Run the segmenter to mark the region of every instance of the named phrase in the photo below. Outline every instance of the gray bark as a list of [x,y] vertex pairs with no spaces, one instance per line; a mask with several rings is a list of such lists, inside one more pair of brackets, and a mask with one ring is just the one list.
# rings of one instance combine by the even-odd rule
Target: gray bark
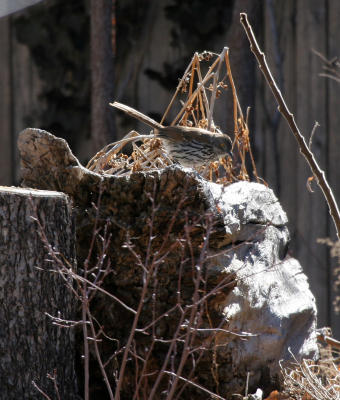
[[74,320],[75,312],[75,300],[59,274],[50,270],[58,270],[56,263],[49,261],[50,257],[42,241],[37,224],[31,217],[37,215],[43,226],[43,231],[49,243],[73,265],[75,260],[75,246],[74,229],[68,197],[62,193],[5,187],[0,187],[0,352],[0,400],[23,399],[42,399],[42,394],[33,386],[32,381],[53,400],[57,398],[53,381],[47,377],[47,373],[53,376],[55,370],[60,399],[76,399],[76,382],[74,368],[74,339],[72,330],[55,326],[47,313],[53,316]]

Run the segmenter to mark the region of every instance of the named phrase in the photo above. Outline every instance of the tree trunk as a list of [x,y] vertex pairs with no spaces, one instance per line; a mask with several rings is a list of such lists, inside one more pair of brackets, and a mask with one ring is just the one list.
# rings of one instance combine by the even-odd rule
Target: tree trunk
[[113,59],[112,36],[112,6],[113,2],[110,0],[91,0],[91,61],[92,97],[91,101],[92,105],[91,118],[92,135],[94,151],[97,151],[110,142],[114,142],[115,136],[114,113],[108,103],[114,100],[114,76]]
[[[48,243],[68,261],[71,268],[75,261],[74,227],[67,195],[57,192],[5,187],[0,187],[0,350],[0,400],[23,399],[41,399],[42,395],[35,385],[52,399],[58,398],[57,390],[61,399],[75,399],[77,388],[74,369],[74,339],[72,330],[54,325],[52,320],[47,314],[69,320],[74,320],[75,310],[75,299],[60,274],[52,271],[59,271],[58,263],[54,262],[45,245]],[[42,226],[41,230],[34,218],[37,216]],[[46,242],[41,238],[46,234]],[[55,381],[47,376],[55,377]]]

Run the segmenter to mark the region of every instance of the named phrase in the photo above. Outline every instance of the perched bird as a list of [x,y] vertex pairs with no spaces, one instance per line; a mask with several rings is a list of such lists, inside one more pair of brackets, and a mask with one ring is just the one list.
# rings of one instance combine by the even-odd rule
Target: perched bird
[[119,142],[128,141],[136,141],[140,139],[151,138],[155,137],[161,139],[167,152],[172,159],[186,167],[197,167],[217,160],[221,157],[228,155],[231,156],[232,142],[228,135],[219,133],[214,133],[204,129],[184,126],[163,126],[149,117],[138,111],[128,106],[118,102],[113,102],[110,105],[123,111],[132,117],[137,119],[154,129],[154,135],[142,135],[132,138],[124,139]]

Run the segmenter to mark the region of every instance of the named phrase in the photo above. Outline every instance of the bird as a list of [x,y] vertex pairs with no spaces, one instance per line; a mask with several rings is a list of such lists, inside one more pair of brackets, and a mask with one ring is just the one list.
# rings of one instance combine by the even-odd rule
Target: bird
[[115,101],[109,105],[123,111],[130,116],[140,121],[154,129],[154,135],[141,135],[137,137],[124,139],[118,143],[138,140],[148,138],[160,138],[166,151],[172,160],[179,163],[185,167],[199,167],[211,162],[216,161],[220,158],[228,155],[232,158],[232,140],[227,134],[215,133],[201,128],[184,126],[164,126],[154,120],[146,115],[124,104]]

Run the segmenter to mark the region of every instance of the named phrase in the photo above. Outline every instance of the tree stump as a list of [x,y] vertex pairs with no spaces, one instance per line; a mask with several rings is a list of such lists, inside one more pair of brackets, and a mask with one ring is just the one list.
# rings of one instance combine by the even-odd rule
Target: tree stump
[[[0,362],[0,400],[23,399],[42,399],[39,389],[52,399],[57,399],[57,390],[61,399],[75,399],[77,390],[74,366],[74,336],[72,330],[55,325],[49,315],[69,320],[75,320],[75,300],[64,280],[57,271],[59,267],[50,255],[46,246],[48,243],[68,260],[70,266],[75,267],[75,245],[74,228],[69,200],[65,194],[51,191],[14,188],[10,187],[0,187]],[[38,218],[41,224],[40,228],[34,218]],[[47,243],[42,239],[45,234]]]
[[[193,398],[199,400],[214,397],[228,399],[234,394],[244,394],[248,379],[249,390],[254,391],[259,387],[267,394],[280,385],[280,366],[292,361],[291,351],[298,360],[318,357],[315,329],[316,325],[315,301],[299,263],[287,254],[289,239],[286,216],[272,190],[258,183],[239,182],[224,186],[204,180],[195,170],[174,165],[161,169],[134,172],[126,177],[94,173],[82,167],[65,142],[45,131],[27,129],[20,134],[18,142],[22,160],[23,184],[39,188],[65,191],[72,199],[76,214],[77,256],[79,268],[85,270],[87,263],[93,274],[85,276],[92,285],[92,296],[89,306],[97,328],[95,337],[103,368],[117,400],[140,398],[156,399]],[[103,372],[97,368],[91,372],[91,394],[96,398],[106,398],[106,389],[103,383]],[[108,266],[103,279],[96,279],[104,264]],[[93,339],[90,344],[91,360],[96,360]],[[104,291],[96,291],[100,281]]]

